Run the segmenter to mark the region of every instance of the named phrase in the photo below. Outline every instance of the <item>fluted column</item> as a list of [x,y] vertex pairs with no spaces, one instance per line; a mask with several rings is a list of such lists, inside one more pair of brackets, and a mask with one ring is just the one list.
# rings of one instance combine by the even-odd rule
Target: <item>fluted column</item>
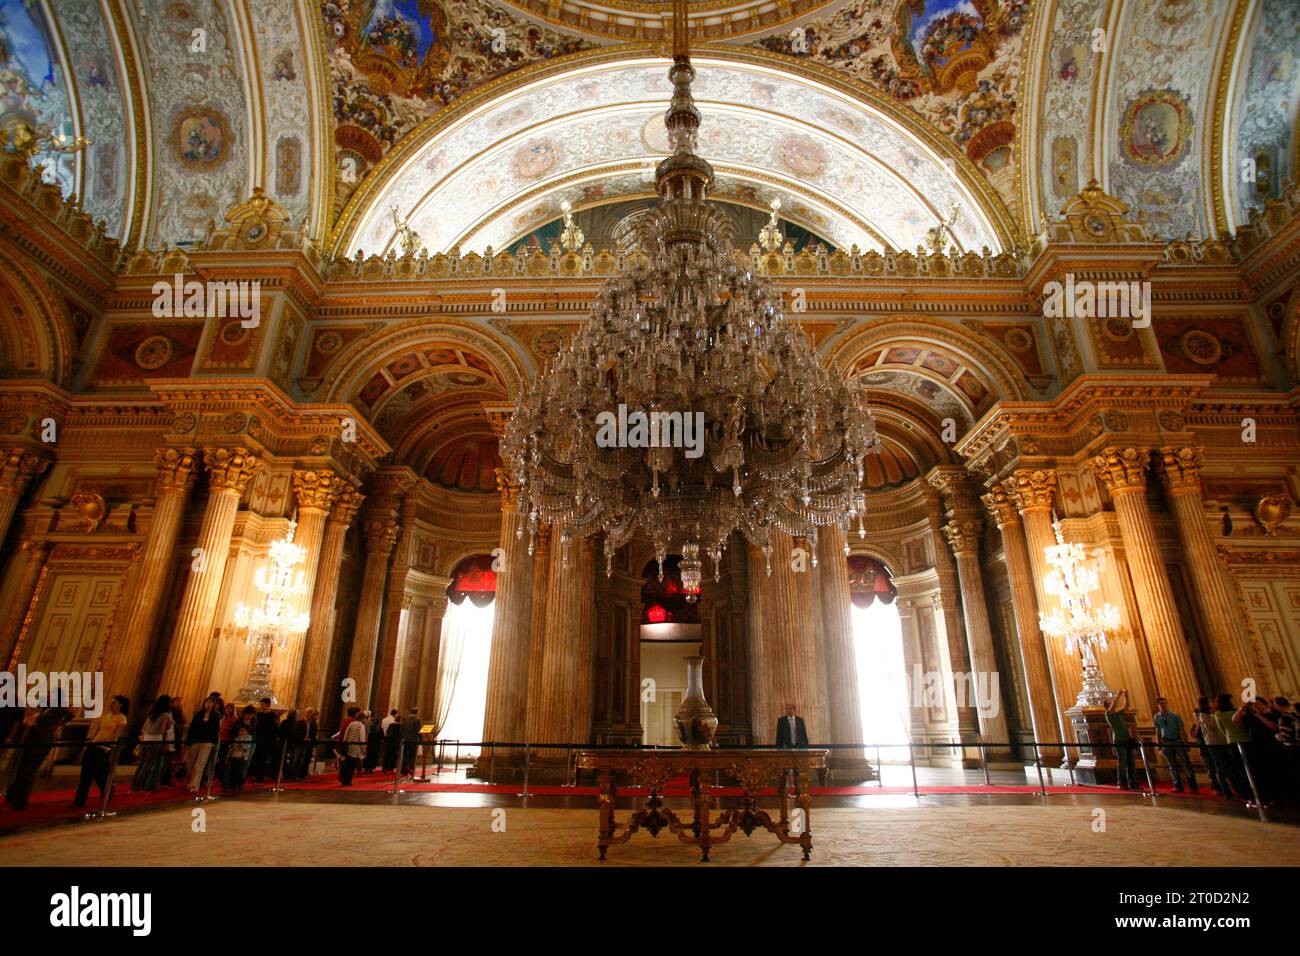
[[[151,527],[143,549],[135,592],[123,611],[124,618],[107,656],[105,685],[108,695],[124,694],[133,702],[139,701],[147,671],[156,623],[176,559],[176,550],[188,495],[197,477],[198,454],[194,448],[165,448],[158,451],[156,459],[159,474]],[[190,567],[188,559],[183,566]]]
[[[976,515],[957,515],[945,526],[944,531],[956,563],[973,679],[969,686],[972,690],[992,686],[990,675],[997,674],[999,669],[985,597],[980,562],[980,521]],[[987,741],[1004,742],[1008,740],[1008,726],[1002,707],[1001,680],[994,700],[980,700],[977,715],[982,738]],[[1007,752],[1007,748],[995,748],[991,753],[1000,756]]]
[[748,549],[746,562],[748,603],[746,619],[746,659],[748,663],[748,675],[752,741],[755,746],[772,745],[776,718],[780,714],[773,702],[769,667],[765,659],[766,649],[764,645],[765,623],[764,604],[769,590],[770,578],[767,572],[767,558],[761,549],[745,544]]
[[356,705],[365,709],[372,708],[376,659],[389,559],[399,534],[399,527],[393,518],[380,515],[366,518],[362,526],[367,553],[347,677],[355,681]]
[[1147,448],[1110,448],[1092,459],[1092,466],[1113,500],[1138,605],[1138,612],[1147,641],[1159,695],[1167,697],[1171,708],[1188,720],[1200,695],[1194,669],[1146,498],[1147,470],[1150,454]]
[[[542,743],[575,743],[575,712],[582,683],[579,673],[584,641],[581,633],[584,615],[581,603],[592,600],[591,577],[591,559],[580,543],[570,541],[567,566],[563,542],[555,542],[550,564],[547,605],[535,740]],[[558,751],[545,751],[540,755],[547,759],[556,759],[563,755]]]
[[[1046,561],[1046,549],[1057,544],[1053,522],[1053,502],[1057,481],[1056,471],[1048,469],[1024,469],[1016,472],[1006,483],[1008,493],[1019,508],[1023,522],[1039,610],[1050,611],[1056,600],[1045,592],[1045,583],[1049,568]],[[1059,707],[1064,709],[1074,705],[1082,685],[1081,660],[1067,651],[1063,641],[1045,638],[1051,664],[1055,697]],[[1072,722],[1062,714],[1062,732],[1072,729]]]
[[34,478],[44,472],[50,464],[49,459],[19,447],[13,447],[4,450],[0,459],[0,544],[3,544],[19,502]]
[[599,542],[594,535],[581,541],[581,558],[576,570],[578,596],[578,626],[573,637],[577,650],[575,683],[569,741],[576,743],[590,743],[594,709],[595,623],[594,578]]
[[[948,667],[946,690],[955,712],[955,728],[963,741],[977,736],[979,726],[975,703],[968,693],[962,701],[957,699],[956,682],[958,674],[970,675],[972,670],[964,632],[964,623],[959,612],[960,587],[955,563],[947,547],[943,531],[944,511],[939,492],[927,483],[921,487],[925,500],[937,575],[940,587],[936,608],[942,615],[942,641],[939,650]],[[952,751],[946,756],[957,757],[960,752]],[[970,760],[974,761],[973,751]]]
[[550,605],[551,555],[551,529],[548,524],[537,528],[533,541],[533,591],[528,640],[528,659],[524,726],[526,742],[537,742],[543,740],[538,735],[541,730],[543,690],[542,675],[545,656],[548,609]]
[[208,690],[202,686],[209,648],[214,638],[213,631],[239,503],[250,481],[261,465],[261,460],[245,448],[205,448],[203,457],[209,478],[209,494],[197,543],[200,554],[191,564],[174,632],[159,683],[159,693],[182,696],[189,703],[199,700]]
[[305,637],[298,698],[300,706],[322,710],[325,694],[325,683],[332,650],[337,591],[342,565],[346,534],[365,497],[350,484],[342,483],[337,492],[329,517],[325,524],[311,597],[309,626]]
[[[326,521],[334,501],[341,489],[342,481],[331,472],[306,470],[293,472],[292,485],[297,507],[297,526],[294,540],[305,552],[303,571],[306,590],[301,602],[301,608],[310,614]],[[280,701],[288,707],[299,703],[299,682],[307,634],[288,637],[284,646],[276,649],[272,663],[272,684]]]
[[[982,499],[996,523],[1002,538],[1009,579],[1021,658],[1027,682],[1034,736],[1039,741],[1065,740],[1062,716],[1054,696],[1050,662],[1044,638],[1039,628],[1037,598],[1024,531],[1014,503],[1001,485],[994,485]],[[1045,759],[1054,762],[1062,756],[1062,748],[1045,748],[1042,752]]]
[[13,601],[4,617],[0,632],[0,668],[4,668],[13,654],[41,574],[50,550],[50,543],[27,538],[20,542],[17,559],[22,565],[22,570],[13,595]]
[[534,563],[527,554],[527,540],[519,533],[525,531],[526,517],[516,509],[518,487],[511,479],[507,469],[497,469],[497,482],[500,493],[502,514],[496,582],[497,586],[483,733],[483,741],[519,741],[526,732],[525,716],[528,691],[529,638],[533,599]]
[[1239,688],[1246,677],[1259,678],[1266,666],[1251,641],[1235,597],[1225,576],[1229,573],[1222,562],[1205,516],[1200,477],[1202,458],[1199,447],[1164,448],[1160,454],[1160,472],[1175,518],[1180,538],[1197,586],[1192,589],[1209,633],[1209,651],[1222,688]]
[[[438,660],[440,652],[441,633],[450,598],[444,593],[439,596],[432,598],[427,606],[424,633],[421,637],[421,647],[418,678],[416,684],[416,704],[419,708],[422,721],[433,721],[435,717]],[[491,739],[484,737],[484,741]]]
[[[838,524],[819,529],[818,552],[819,605],[815,615],[821,622],[819,655],[824,663],[828,712],[827,741],[836,744],[861,742],[863,735],[857,667],[851,615],[851,597],[845,548],[847,543],[846,533]],[[860,760],[861,752],[833,752],[833,762],[839,763],[847,759]]]
[[[772,575],[759,583],[764,589],[762,628],[758,636],[758,656],[753,658],[753,666],[766,669],[767,675],[766,686],[768,713],[755,715],[762,720],[765,735],[773,735],[776,721],[787,703],[793,703],[804,718],[810,742],[824,742],[826,730],[820,721],[816,665],[816,647],[812,615],[811,584],[808,571],[795,571],[792,567],[793,539],[785,533],[772,532]],[[767,574],[761,551],[758,563],[761,575]]]

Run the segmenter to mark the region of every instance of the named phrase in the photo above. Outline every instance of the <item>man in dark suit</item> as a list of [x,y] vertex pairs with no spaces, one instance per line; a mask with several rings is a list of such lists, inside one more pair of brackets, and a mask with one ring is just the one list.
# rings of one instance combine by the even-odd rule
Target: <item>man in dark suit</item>
[[776,731],[776,747],[781,749],[804,748],[810,746],[804,721],[801,717],[797,716],[796,707],[793,703],[786,703],[784,716],[778,719]]

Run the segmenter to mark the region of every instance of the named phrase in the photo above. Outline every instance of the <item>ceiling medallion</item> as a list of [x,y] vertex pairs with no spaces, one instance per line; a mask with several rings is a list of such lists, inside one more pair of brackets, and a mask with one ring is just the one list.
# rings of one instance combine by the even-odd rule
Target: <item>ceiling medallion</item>
[[771,557],[773,531],[804,537],[814,552],[819,527],[856,524],[862,536],[864,456],[878,447],[874,420],[866,406],[864,387],[825,369],[798,323],[788,319],[768,279],[737,264],[731,244],[734,225],[708,198],[714,179],[712,166],[695,153],[701,116],[693,102],[683,0],[676,0],[672,101],[664,119],[673,153],[655,170],[660,203],[638,223],[638,240],[647,260],[606,283],[588,320],[526,393],[520,395],[501,446],[519,485],[518,508],[527,518],[530,554],[539,525],[552,524],[566,568],[573,539],[602,533],[607,575],[617,549],[640,533],[652,539],[661,573],[669,552],[680,553],[683,585],[691,595],[699,593],[703,557],[711,558],[716,578],[728,539],[736,531]]

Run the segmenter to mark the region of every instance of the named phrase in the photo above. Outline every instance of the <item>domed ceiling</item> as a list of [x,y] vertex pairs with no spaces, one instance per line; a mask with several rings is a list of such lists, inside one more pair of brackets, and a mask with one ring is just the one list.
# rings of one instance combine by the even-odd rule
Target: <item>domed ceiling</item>
[[460,436],[436,448],[424,471],[425,476],[438,485],[456,490],[468,492],[496,492],[496,469],[502,467],[497,438],[490,433]]

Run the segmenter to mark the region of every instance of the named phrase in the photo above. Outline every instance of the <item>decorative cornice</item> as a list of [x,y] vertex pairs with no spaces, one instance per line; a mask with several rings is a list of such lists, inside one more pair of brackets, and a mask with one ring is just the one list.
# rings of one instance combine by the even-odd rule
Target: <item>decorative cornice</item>
[[4,456],[0,463],[0,493],[17,498],[23,494],[33,478],[41,474],[49,467],[50,459],[33,453],[21,447],[11,447],[0,452]]

